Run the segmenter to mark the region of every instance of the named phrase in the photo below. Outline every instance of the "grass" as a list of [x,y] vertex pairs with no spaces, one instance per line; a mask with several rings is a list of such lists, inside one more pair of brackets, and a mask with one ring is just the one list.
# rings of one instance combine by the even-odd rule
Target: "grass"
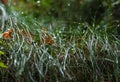
[[[119,57],[120,51],[120,42],[119,38],[117,38],[115,34],[113,34],[114,30],[111,30],[109,26],[109,28],[102,29],[102,24],[96,25],[93,24],[92,26],[85,23],[80,23],[76,26],[69,25],[69,26],[63,21],[64,22],[54,20],[49,23],[45,24],[44,20],[40,22],[35,19],[27,17],[23,18],[19,16],[10,16],[10,19],[6,25],[6,29],[12,27],[13,31],[11,39],[5,40],[1,38],[2,43],[0,44],[1,46],[1,51],[3,51],[7,54],[1,58],[2,60],[8,67],[7,69],[2,69],[1,67],[0,74],[0,78],[2,82],[6,82],[10,80],[13,82],[65,82],[108,82],[119,82],[120,78],[120,64],[119,60],[120,56]],[[48,29],[47,34],[51,36],[55,43],[51,45],[49,44],[41,45],[41,41],[42,37],[42,32],[41,30],[43,27]],[[24,30],[26,31],[28,35],[27,36],[23,35],[25,34],[19,31]],[[30,37],[30,34],[32,34],[33,38]]]

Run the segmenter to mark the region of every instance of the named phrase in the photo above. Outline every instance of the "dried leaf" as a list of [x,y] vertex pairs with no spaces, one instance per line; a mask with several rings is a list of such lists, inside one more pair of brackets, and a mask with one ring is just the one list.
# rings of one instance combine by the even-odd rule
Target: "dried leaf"
[[14,29],[10,28],[9,31],[11,33],[14,31],[12,30]]
[[9,29],[7,30],[9,31],[4,32],[2,36],[4,39],[9,39],[13,36],[11,35],[13,31],[13,29],[11,28]]
[[54,40],[53,40],[52,36],[50,36],[46,31],[48,30],[46,28],[42,28],[41,30],[42,34],[42,39],[41,43],[42,45],[46,44],[50,44],[50,45],[54,44]]
[[49,44],[53,44],[54,42],[51,36],[49,35],[45,37],[45,42]]
[[21,32],[25,38],[25,39],[28,44],[32,44],[31,43],[34,37],[32,34],[33,33],[28,32],[24,30],[21,30]]
[[5,39],[10,39],[11,38],[11,34],[8,32],[4,32],[2,37]]

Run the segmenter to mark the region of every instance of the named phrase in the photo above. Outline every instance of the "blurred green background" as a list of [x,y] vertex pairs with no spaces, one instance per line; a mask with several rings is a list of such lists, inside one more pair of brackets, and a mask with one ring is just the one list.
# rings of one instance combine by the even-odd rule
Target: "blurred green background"
[[109,28],[109,32],[116,34],[120,34],[120,27],[119,23],[120,17],[119,11],[120,13],[120,1],[118,0],[18,0],[20,1],[15,0],[11,0],[11,6],[13,9],[21,14],[21,16],[29,16],[29,17],[37,19],[39,21],[47,21],[47,23],[52,21],[55,20],[59,21],[60,20],[64,21],[64,23],[68,26],[77,26],[81,23],[85,23],[92,26],[94,25],[98,25],[101,27],[97,29],[102,29]]
[[114,20],[119,19],[120,15],[118,14],[120,10],[120,1],[118,0],[18,0],[20,1],[16,0],[12,0],[11,3],[11,4],[14,8],[16,10],[19,12],[20,11],[22,11],[22,14],[25,15],[29,15],[33,16],[37,18],[40,17],[40,18],[43,17],[49,17],[53,18],[51,17],[58,19],[62,19],[67,21],[71,21],[78,22],[80,21],[89,23],[90,24],[94,22],[95,23],[99,23],[103,21],[103,20],[105,21],[109,21],[114,19],[116,19]]

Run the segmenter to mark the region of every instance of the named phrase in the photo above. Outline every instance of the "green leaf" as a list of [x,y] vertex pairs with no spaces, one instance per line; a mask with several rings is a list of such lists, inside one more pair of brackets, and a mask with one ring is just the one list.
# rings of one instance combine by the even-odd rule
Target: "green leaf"
[[0,62],[0,67],[4,68],[8,68],[7,67],[3,62]]
[[6,54],[2,51],[0,51],[0,56]]

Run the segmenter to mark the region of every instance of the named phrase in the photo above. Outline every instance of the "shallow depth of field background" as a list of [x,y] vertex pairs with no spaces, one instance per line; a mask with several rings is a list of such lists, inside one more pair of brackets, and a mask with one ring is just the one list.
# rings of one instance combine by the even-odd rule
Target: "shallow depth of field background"
[[[3,82],[10,82],[8,81],[15,82],[119,82],[120,80],[120,0],[8,0],[6,4],[1,3],[0,5],[3,5],[4,9],[7,13],[9,15],[9,19],[5,21],[4,29],[0,33],[0,81]],[[3,35],[8,29],[12,29],[12,33],[11,33],[9,38],[6,39]]]

